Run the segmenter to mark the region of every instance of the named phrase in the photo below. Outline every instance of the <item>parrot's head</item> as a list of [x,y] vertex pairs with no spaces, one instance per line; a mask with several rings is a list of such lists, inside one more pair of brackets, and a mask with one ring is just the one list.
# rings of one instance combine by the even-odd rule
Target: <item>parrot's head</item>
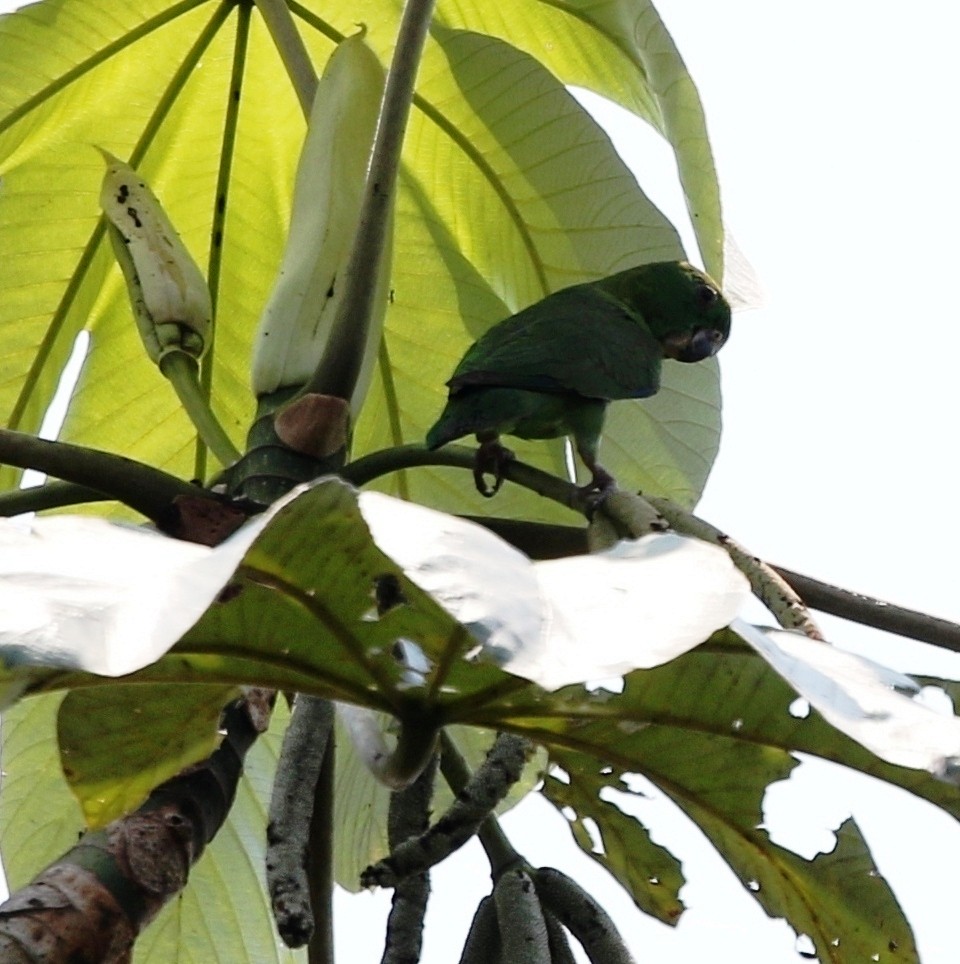
[[639,310],[654,336],[660,341],[665,357],[685,362],[697,362],[715,355],[730,336],[731,308],[716,283],[706,274],[687,262],[674,261],[643,265],[634,270],[632,302]]

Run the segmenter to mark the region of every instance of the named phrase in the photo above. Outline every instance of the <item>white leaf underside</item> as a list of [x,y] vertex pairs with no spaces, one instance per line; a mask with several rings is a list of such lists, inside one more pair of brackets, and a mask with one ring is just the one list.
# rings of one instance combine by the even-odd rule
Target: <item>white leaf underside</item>
[[[671,533],[653,534],[592,555],[535,563],[482,526],[372,491],[358,495],[359,507],[378,546],[475,636],[484,659],[550,690],[660,665],[700,644],[715,630],[729,625],[833,725],[886,761],[956,781],[960,772],[960,718],[935,712],[911,698],[920,688],[908,677],[843,650],[786,631],[757,629],[736,617],[748,595],[747,583],[720,548]],[[7,700],[16,695],[19,677],[38,667],[77,669],[106,676],[127,675],[159,659],[200,617],[224,587],[262,531],[282,508],[332,480],[320,480],[296,489],[214,549],[174,540],[154,532],[85,517],[36,518],[28,523],[0,520],[0,657],[8,672]]]

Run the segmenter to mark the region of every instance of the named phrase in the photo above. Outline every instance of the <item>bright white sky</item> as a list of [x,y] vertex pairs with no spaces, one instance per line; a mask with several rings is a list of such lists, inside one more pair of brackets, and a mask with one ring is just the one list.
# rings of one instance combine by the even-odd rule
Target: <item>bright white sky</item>
[[[950,346],[960,310],[940,289],[953,292],[957,242],[950,229],[960,218],[960,149],[954,132],[959,69],[955,48],[960,16],[953,4],[923,0],[906,7],[860,0],[819,0],[787,5],[761,0],[659,0],[658,6],[700,88],[716,153],[728,224],[766,289],[767,308],[739,316],[723,353],[725,434],[721,453],[699,511],[761,556],[829,581],[960,621],[951,550],[960,540],[960,523],[950,500],[958,473],[953,430],[960,394]],[[675,930],[644,917],[592,862],[568,847],[562,817],[536,799],[505,819],[506,830],[531,861],[567,868],[595,893],[620,923],[639,959],[751,964],[797,964],[792,931],[768,919],[687,821],[653,798],[642,811],[656,838],[685,860],[687,913]],[[833,768],[804,765],[792,780],[769,794],[768,825],[777,840],[808,855],[833,843],[823,830],[853,812],[915,928],[923,964],[953,964],[957,957],[954,872],[960,861],[960,832],[951,817],[902,793]],[[449,964],[458,954],[467,925],[460,908],[473,905],[488,888],[486,867],[473,844],[435,875],[424,964]],[[906,671],[960,676],[960,659],[824,618],[829,637]],[[338,929],[338,956],[356,964],[379,961],[387,894],[342,899],[363,919]],[[676,221],[682,216],[668,166],[649,157],[646,138],[616,113],[604,119],[653,196]]]

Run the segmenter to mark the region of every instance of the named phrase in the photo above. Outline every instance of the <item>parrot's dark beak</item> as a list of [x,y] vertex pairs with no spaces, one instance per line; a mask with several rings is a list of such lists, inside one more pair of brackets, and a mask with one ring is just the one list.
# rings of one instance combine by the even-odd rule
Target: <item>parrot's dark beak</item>
[[716,329],[710,328],[696,328],[691,331],[667,335],[662,341],[664,356],[683,362],[697,362],[715,355],[727,340],[724,333]]

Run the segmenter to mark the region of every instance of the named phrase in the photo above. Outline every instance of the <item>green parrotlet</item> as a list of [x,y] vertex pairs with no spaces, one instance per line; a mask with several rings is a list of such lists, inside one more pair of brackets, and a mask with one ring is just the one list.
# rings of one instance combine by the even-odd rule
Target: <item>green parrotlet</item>
[[[611,400],[650,397],[658,391],[663,358],[694,363],[713,356],[729,338],[731,308],[712,278],[688,263],[675,261],[644,264],[593,282],[562,289],[493,326],[469,348],[447,383],[450,398],[425,440],[431,450],[470,433],[480,442],[474,474],[478,491],[491,496],[500,488],[504,462],[513,456],[498,442],[501,434],[534,440],[572,435],[578,454],[593,476],[587,489],[603,492],[615,485],[613,477],[596,461],[606,408]],[[495,475],[494,488],[488,489],[482,477],[487,470]]]

